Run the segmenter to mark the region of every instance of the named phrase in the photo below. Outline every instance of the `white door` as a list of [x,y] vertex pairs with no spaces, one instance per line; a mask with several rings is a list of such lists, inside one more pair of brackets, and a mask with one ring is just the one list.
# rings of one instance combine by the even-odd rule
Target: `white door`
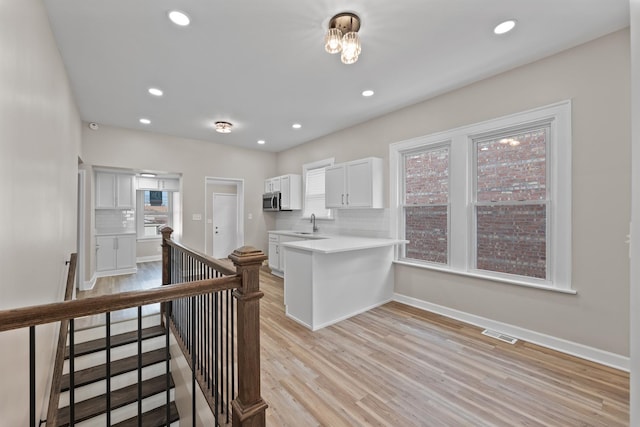
[[213,195],[213,258],[225,258],[230,254],[239,246],[237,239],[238,232],[237,209],[237,194],[215,193]]

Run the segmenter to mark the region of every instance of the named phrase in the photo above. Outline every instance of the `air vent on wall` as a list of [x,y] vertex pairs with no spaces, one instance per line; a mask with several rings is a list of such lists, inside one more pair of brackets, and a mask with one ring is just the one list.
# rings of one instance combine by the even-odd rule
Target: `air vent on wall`
[[501,333],[496,331],[485,329],[482,333],[482,334],[511,344],[515,344],[518,340],[518,339]]

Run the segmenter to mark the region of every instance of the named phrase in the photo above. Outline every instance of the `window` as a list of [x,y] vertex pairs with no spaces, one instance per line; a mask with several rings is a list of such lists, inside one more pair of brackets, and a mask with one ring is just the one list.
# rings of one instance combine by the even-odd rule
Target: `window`
[[304,197],[303,218],[310,218],[311,214],[315,214],[316,218],[321,219],[333,219],[332,210],[325,207],[325,168],[329,166],[333,165],[335,159],[331,158],[303,165],[304,191]]
[[475,246],[475,269],[512,274],[547,280],[547,216],[549,203],[547,189],[546,157],[549,129],[549,123],[525,131],[475,140],[474,144],[475,164],[474,184],[475,190],[474,204]]
[[397,236],[411,241],[399,254],[397,262],[512,283],[574,293],[571,289],[571,135],[570,128],[571,104],[567,101],[545,107],[394,144],[390,146],[392,198],[397,209],[392,209],[392,223]]
[[172,192],[163,191],[137,190],[138,216],[138,223],[137,230],[138,238],[152,238],[161,236],[158,230],[158,226],[165,225],[172,226],[173,210]]
[[404,202],[403,200],[405,238],[411,242],[406,247],[405,258],[444,264],[448,264],[448,247],[449,225],[448,221],[449,203],[449,146],[423,149],[416,152],[405,153],[403,162],[404,172]]

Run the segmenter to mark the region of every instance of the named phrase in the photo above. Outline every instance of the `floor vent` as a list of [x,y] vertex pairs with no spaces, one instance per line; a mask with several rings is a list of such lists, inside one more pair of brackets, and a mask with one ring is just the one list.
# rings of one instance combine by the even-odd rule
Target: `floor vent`
[[518,339],[501,333],[496,331],[486,329],[481,333],[484,335],[506,342],[510,344],[515,344],[518,340]]

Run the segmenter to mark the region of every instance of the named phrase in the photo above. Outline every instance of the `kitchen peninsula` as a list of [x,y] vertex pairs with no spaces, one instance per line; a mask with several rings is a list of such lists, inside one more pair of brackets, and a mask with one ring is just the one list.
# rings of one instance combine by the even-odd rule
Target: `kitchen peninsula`
[[283,243],[280,245],[285,249],[284,300],[287,316],[314,331],[338,322],[383,304],[391,300],[394,287],[393,262],[395,246],[409,242],[405,240],[340,236],[322,236],[326,238]]

